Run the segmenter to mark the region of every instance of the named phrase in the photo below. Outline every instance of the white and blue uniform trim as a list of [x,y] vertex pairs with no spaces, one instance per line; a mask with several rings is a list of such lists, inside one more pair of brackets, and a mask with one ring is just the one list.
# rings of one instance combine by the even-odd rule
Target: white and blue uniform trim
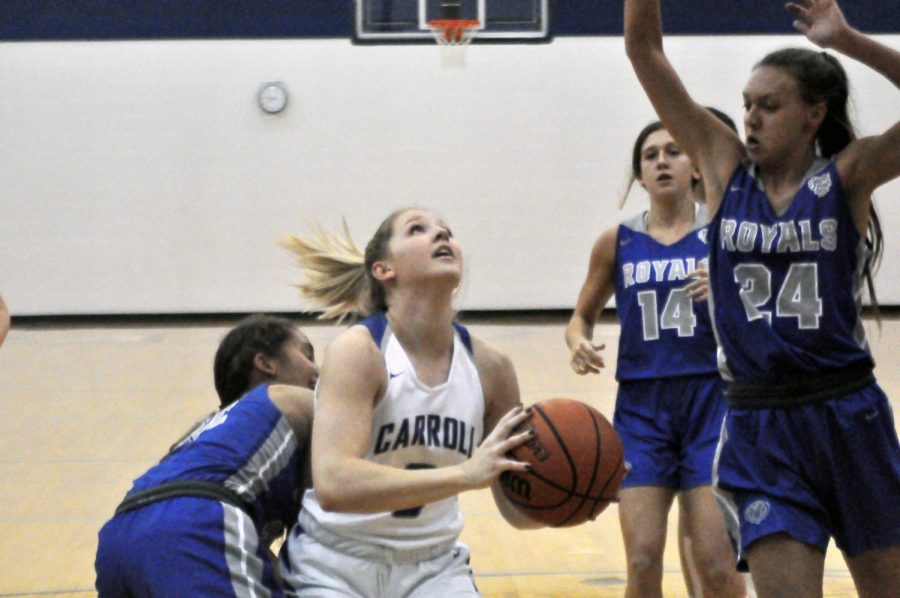
[[[387,390],[374,406],[371,444],[365,458],[377,463],[402,468],[432,468],[458,464],[468,459],[483,437],[484,397],[476,367],[472,358],[468,333],[462,326],[455,325],[453,356],[447,381],[432,388],[420,381],[405,351],[391,330],[384,313],[378,313],[360,322],[367,328],[383,354],[388,380]],[[429,546],[454,544],[462,529],[463,523],[456,496],[402,512],[363,514],[325,512],[320,506],[314,489],[309,489],[304,497],[300,523],[304,530],[315,535],[315,530],[320,528],[335,535],[397,550],[420,550]]]
[[860,297],[869,251],[853,220],[835,163],[819,159],[812,164],[802,185],[782,214],[776,214],[752,166],[738,165],[711,228],[710,282],[714,307],[714,324],[721,344],[722,374],[728,377],[728,409],[714,463],[714,484],[739,553],[738,566],[746,567],[746,550],[760,538],[781,533],[824,552],[831,537],[848,558],[871,550],[900,545],[900,448],[889,401],[877,384],[860,317]]
[[707,219],[705,209],[699,209],[693,230],[676,242],[666,245],[649,236],[646,225],[647,211],[619,224],[616,238],[615,283],[616,310],[621,324],[616,376],[618,380],[655,379],[716,373],[716,344],[713,336],[708,309],[706,303],[695,303],[683,289],[690,281],[688,273],[706,266],[709,250],[707,243]]
[[616,308],[621,325],[617,366],[618,389],[613,423],[622,441],[626,460],[630,469],[621,487],[660,486],[680,491],[711,484],[711,466],[725,405],[716,369],[716,349],[707,304],[695,301],[684,291],[692,271],[705,268],[708,257],[706,210],[698,208],[692,230],[671,244],[660,243],[649,234],[646,224],[648,213],[644,212],[619,224],[616,240],[615,275]]
[[751,167],[740,164],[731,179],[720,208],[710,226],[710,286],[714,323],[721,349],[720,370],[727,381],[778,386],[847,370],[866,372],[873,367],[860,315],[865,266],[869,257],[868,250],[851,217],[835,163],[819,159],[812,166],[804,183],[783,214],[776,214]]
[[[298,525],[291,531],[280,556],[280,569],[289,591],[301,596],[305,593],[358,596],[378,595],[397,596],[477,595],[468,564],[468,550],[457,541],[464,525],[456,496],[404,510],[378,513],[345,513],[324,511],[313,488],[305,493]],[[361,322],[382,354],[388,381],[385,393],[373,405],[371,438],[365,459],[385,466],[410,469],[435,468],[457,465],[468,459],[482,440],[485,401],[467,329],[455,323],[453,354],[446,382],[430,387],[419,379],[408,355],[392,331],[384,313],[377,313]]]

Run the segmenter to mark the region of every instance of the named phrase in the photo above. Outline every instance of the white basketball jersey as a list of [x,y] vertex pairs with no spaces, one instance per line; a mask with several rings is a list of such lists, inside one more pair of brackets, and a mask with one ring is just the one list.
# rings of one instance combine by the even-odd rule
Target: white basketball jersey
[[[484,413],[484,397],[477,370],[467,347],[468,333],[456,324],[452,362],[447,381],[435,387],[428,387],[418,378],[406,353],[388,326],[384,314],[376,314],[364,321],[383,354],[389,380],[387,390],[374,407],[371,444],[365,459],[396,468],[418,469],[451,466],[467,460],[482,440]],[[417,550],[454,541],[462,531],[463,521],[456,496],[419,507],[391,513],[361,514],[325,512],[320,506],[313,488],[305,493],[300,520],[301,526],[315,536],[314,529],[322,529],[343,537],[400,550]]]

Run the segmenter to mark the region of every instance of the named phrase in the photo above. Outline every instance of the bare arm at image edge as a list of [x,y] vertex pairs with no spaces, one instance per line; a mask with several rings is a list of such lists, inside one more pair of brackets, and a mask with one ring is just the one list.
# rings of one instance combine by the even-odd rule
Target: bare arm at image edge
[[11,320],[10,313],[1,295],[0,297],[0,346],[2,346],[6,338],[11,325]]

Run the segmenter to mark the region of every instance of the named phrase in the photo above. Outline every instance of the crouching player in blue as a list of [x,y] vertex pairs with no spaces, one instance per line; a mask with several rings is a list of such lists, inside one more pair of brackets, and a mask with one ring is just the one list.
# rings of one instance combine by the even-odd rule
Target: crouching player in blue
[[282,596],[268,545],[296,518],[303,489],[309,485],[308,445],[312,420],[312,389],[318,377],[312,346],[304,334],[286,319],[254,315],[241,323],[224,337],[215,358],[215,384],[223,407],[197,426],[160,463],[138,478],[110,521],[100,531],[96,564],[96,586],[100,596],[229,596]]
[[[663,51],[659,0],[625,0],[625,37],[628,56],[651,102],[675,140],[699,164],[712,217],[709,231],[711,304],[729,405],[717,455],[716,485],[735,522],[742,564],[748,564],[759,597],[822,597],[826,547],[831,537],[842,552],[860,596],[896,596],[900,585],[900,449],[890,404],[877,384],[860,314],[861,289],[876,265],[882,238],[870,195],[876,188],[900,175],[900,122],[879,135],[856,139],[847,117],[848,81],[840,62],[829,54],[795,47],[771,52],[755,66],[744,89],[746,145],[689,96]],[[900,86],[900,53],[849,27],[834,0],[804,0],[786,5],[797,29],[813,42],[856,59]]]

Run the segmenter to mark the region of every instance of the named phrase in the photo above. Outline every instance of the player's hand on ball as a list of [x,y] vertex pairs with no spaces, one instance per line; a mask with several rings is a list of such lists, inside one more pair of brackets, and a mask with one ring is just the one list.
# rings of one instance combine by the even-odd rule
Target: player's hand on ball
[[531,469],[526,472],[507,472],[500,476],[501,489],[508,501],[531,520],[553,527],[569,527],[595,519],[618,495],[618,490],[626,469],[621,441],[611,423],[597,410],[583,402],[565,398],[552,398],[532,404],[533,418],[527,425],[536,435],[514,450],[512,457],[531,463]]
[[520,405],[512,409],[501,418],[491,432],[477,449],[469,460],[460,465],[465,475],[467,487],[475,489],[488,487],[503,471],[528,471],[528,464],[510,458],[507,453],[518,447],[532,437],[533,432],[530,428],[513,435],[513,431],[531,417],[531,412]]

